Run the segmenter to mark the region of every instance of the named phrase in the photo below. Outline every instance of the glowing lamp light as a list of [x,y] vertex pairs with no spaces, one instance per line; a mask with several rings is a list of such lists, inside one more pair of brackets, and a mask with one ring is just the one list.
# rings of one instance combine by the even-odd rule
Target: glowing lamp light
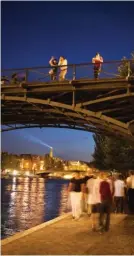
[[18,171],[16,170],[14,170],[13,173],[14,176],[18,175]]
[[64,179],[71,179],[72,177],[71,173],[70,175],[68,174],[66,175],[64,175]]
[[29,171],[26,171],[25,174],[27,176],[31,175],[30,174]]

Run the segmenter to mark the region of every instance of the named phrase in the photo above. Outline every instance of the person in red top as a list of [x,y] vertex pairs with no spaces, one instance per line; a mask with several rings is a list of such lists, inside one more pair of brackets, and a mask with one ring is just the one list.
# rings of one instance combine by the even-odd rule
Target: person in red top
[[[112,201],[112,193],[111,191],[109,182],[107,180],[107,175],[105,172],[103,175],[103,180],[100,184],[100,193],[101,199],[100,210],[99,223],[100,227],[100,231],[107,231],[109,230],[110,222],[110,216]],[[106,216],[105,221],[104,220],[104,215]]]
[[101,67],[103,62],[103,59],[99,53],[96,53],[96,55],[93,59],[92,57],[92,62],[94,65],[94,78],[97,79],[98,79],[98,77],[101,71]]

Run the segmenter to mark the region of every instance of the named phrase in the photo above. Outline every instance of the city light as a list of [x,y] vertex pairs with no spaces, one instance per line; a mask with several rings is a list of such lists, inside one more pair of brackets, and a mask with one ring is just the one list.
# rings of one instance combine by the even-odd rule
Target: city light
[[28,171],[26,171],[25,174],[25,176],[30,176],[30,172]]
[[71,179],[73,176],[70,174],[65,175],[63,176],[65,180],[66,179]]
[[16,170],[14,170],[13,173],[14,176],[18,175],[18,171]]

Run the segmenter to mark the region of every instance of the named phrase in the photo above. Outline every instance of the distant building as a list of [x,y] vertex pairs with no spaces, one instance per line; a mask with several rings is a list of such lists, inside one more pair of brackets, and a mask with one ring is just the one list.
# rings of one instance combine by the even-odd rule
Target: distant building
[[31,171],[32,169],[32,155],[30,154],[21,154],[20,157],[20,168],[22,172],[29,171],[27,170]]
[[52,159],[53,157],[53,148],[51,148],[50,151],[49,155]]
[[69,171],[77,170],[80,171],[88,171],[89,168],[87,164],[83,162],[79,161],[68,161],[65,163],[64,161],[64,170]]

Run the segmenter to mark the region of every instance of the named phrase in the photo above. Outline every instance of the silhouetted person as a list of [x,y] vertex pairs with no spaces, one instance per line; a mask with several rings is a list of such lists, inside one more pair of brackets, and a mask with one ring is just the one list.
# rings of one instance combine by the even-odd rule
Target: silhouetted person
[[49,62],[49,63],[52,68],[49,72],[49,73],[51,80],[56,80],[57,76],[58,66],[58,62],[56,58],[52,57],[51,58]]
[[9,81],[7,77],[6,76],[2,76],[1,79],[1,85],[4,85],[8,83]]
[[17,84],[21,86],[24,84],[25,84],[26,80],[26,75],[24,74],[20,74],[14,73],[13,75],[12,73],[11,80],[11,84]]
[[96,53],[96,55],[93,59],[92,57],[92,62],[94,65],[94,78],[97,79],[98,79],[98,77],[101,71],[101,67],[103,62],[103,58],[101,57],[99,53]]
[[128,203],[129,209],[131,214],[134,214],[134,172],[133,170],[129,172],[129,176],[126,180],[128,192]]
[[13,73],[11,77],[11,84],[18,84],[17,73]]

